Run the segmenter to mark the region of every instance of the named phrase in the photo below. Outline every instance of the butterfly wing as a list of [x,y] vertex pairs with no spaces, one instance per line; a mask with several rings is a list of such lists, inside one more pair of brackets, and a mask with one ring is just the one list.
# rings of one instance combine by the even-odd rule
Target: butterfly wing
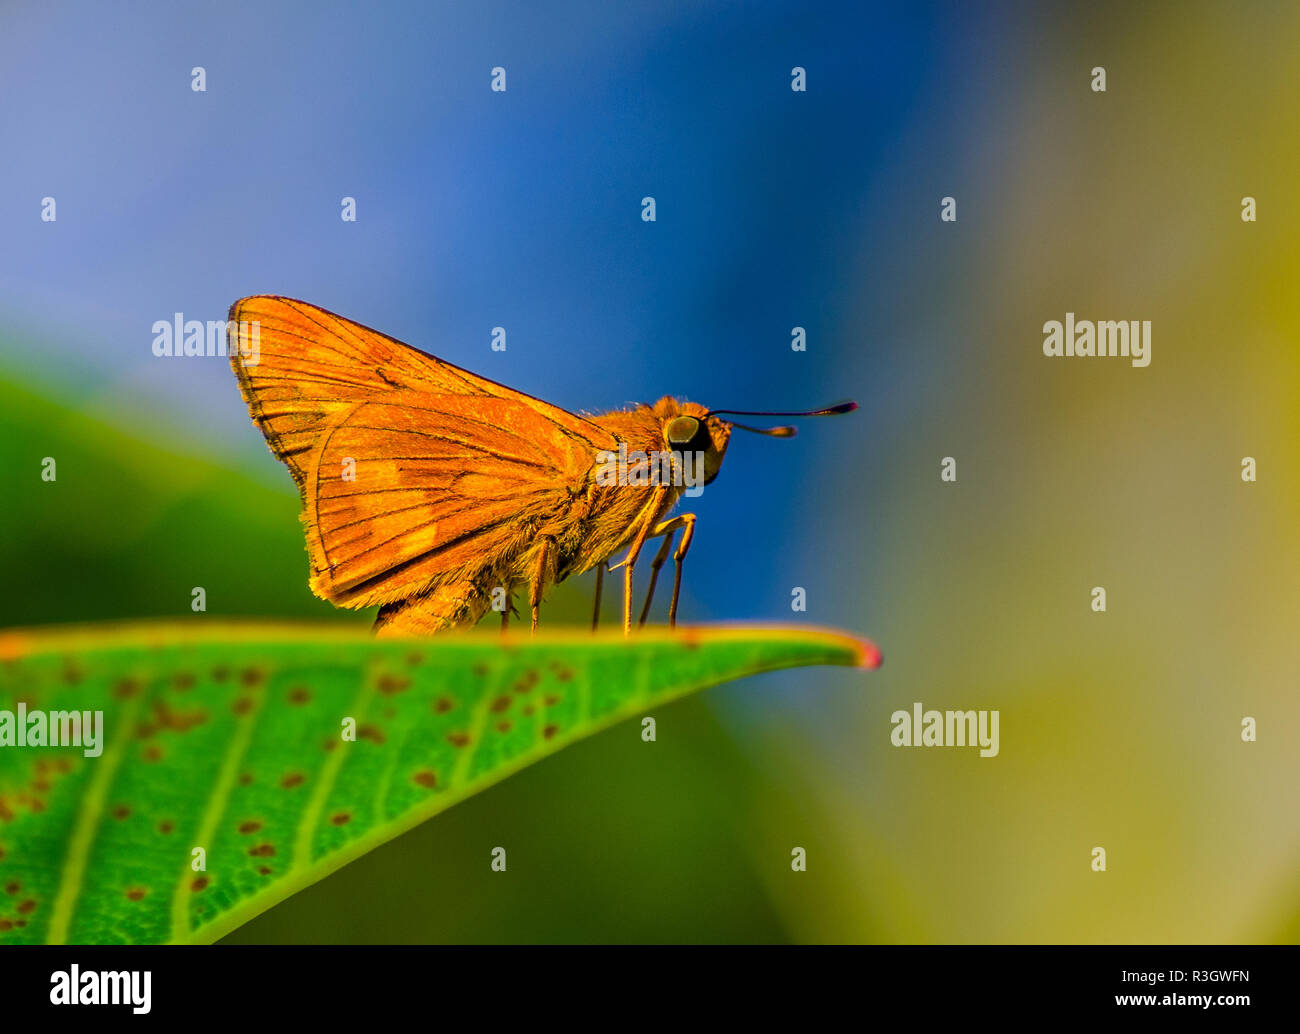
[[252,417],[264,434],[274,454],[286,464],[300,486],[306,483],[305,461],[329,420],[359,401],[380,397],[400,387],[437,395],[493,397],[518,401],[574,437],[587,443],[606,442],[610,434],[591,422],[550,404],[471,373],[388,336],[309,303],[277,296],[253,296],[236,301],[229,311],[229,356]]
[[458,368],[386,336],[307,303],[261,295],[232,305],[230,357],[252,416],[275,454],[286,463],[302,490],[312,591],[343,606],[361,607],[392,602],[425,591],[440,581],[470,578],[475,570],[524,550],[536,530],[561,521],[583,494],[598,450],[617,448],[612,435],[591,421]]
[[581,496],[594,460],[594,449],[547,427],[528,406],[510,399],[438,395],[402,390],[380,400],[362,402],[328,428],[315,452],[306,492],[309,545],[313,563],[312,588],[320,595],[352,607],[391,602],[426,590],[444,576],[459,578],[524,551],[538,530],[563,524],[566,513]]

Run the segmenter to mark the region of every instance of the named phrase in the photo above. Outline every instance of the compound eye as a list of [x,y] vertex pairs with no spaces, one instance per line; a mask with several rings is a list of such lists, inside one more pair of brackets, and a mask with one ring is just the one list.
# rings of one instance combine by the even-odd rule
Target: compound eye
[[688,450],[693,444],[703,429],[701,422],[696,417],[686,416],[678,416],[669,423],[666,432],[667,440],[674,449],[680,451]]

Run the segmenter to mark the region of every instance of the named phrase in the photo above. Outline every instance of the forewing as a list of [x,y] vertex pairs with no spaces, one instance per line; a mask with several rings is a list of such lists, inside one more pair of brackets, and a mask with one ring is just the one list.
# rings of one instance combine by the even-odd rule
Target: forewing
[[610,436],[593,423],[557,407],[461,369],[388,336],[309,303],[277,296],[254,296],[238,301],[230,308],[228,330],[230,360],[251,415],[277,457],[286,464],[299,486],[305,489],[309,474],[309,459],[326,429],[359,403],[381,399],[400,389],[435,396],[488,397],[515,401],[563,430],[564,434],[603,449]]

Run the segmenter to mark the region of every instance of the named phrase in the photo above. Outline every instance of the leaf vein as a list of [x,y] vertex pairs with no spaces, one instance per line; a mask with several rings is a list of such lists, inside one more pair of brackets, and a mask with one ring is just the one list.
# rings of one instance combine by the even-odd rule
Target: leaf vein
[[[65,859],[46,937],[48,944],[62,944],[66,942],[76,904],[80,897],[86,866],[103,818],[104,806],[121,761],[132,738],[129,733],[116,737],[101,757],[80,806]],[[126,702],[114,718],[127,730],[134,728],[134,720],[148,694],[142,693]]]
[[[255,720],[261,712],[262,704],[260,699],[254,708],[237,718],[237,724],[222,760],[217,779],[205,805],[194,839],[195,846],[207,848],[225,811],[238,774],[238,770],[250,743],[255,726]],[[170,941],[174,943],[188,941],[190,932],[189,921],[191,862],[187,857],[172,896]]]

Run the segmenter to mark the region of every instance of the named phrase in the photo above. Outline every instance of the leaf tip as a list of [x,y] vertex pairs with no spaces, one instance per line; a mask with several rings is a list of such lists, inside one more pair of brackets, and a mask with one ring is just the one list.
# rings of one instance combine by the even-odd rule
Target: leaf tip
[[868,670],[876,670],[883,664],[883,653],[877,645],[866,639],[859,639],[858,644],[858,667]]

